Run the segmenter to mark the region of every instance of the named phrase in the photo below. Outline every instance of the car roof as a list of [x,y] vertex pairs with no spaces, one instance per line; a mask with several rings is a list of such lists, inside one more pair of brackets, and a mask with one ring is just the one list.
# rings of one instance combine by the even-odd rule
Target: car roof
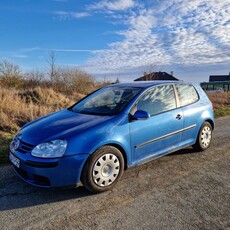
[[[110,85],[108,86],[112,86],[127,87],[135,87],[146,88],[157,85],[162,84],[173,84],[171,83],[175,84],[179,84],[183,82],[181,81],[172,81],[162,80],[160,81],[139,81],[127,83],[121,83]],[[185,83],[184,81],[183,83]]]

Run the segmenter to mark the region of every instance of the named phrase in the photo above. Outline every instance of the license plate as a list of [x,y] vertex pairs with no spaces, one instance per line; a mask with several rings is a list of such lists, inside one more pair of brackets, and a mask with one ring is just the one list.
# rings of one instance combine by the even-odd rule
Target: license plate
[[20,159],[19,159],[16,157],[11,153],[9,154],[9,158],[13,165],[15,165],[18,169],[20,166]]

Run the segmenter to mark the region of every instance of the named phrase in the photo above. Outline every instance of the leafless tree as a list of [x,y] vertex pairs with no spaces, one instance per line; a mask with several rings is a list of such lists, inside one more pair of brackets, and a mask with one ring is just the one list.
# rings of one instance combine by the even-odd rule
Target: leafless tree
[[48,75],[52,82],[55,82],[57,77],[58,77],[58,73],[56,65],[56,55],[55,51],[50,51],[48,59],[49,69]]

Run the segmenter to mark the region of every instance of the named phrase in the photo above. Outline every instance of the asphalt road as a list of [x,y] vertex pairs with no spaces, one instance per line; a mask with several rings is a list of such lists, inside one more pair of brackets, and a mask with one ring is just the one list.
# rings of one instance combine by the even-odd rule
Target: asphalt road
[[190,148],[172,154],[135,168],[126,171],[122,179],[113,190],[102,194],[92,195],[82,187],[72,189],[50,190],[36,188],[26,184],[16,177],[10,166],[0,167],[0,229],[115,229],[213,229],[230,229],[230,117],[216,119],[216,125],[212,145],[206,152],[196,153]]

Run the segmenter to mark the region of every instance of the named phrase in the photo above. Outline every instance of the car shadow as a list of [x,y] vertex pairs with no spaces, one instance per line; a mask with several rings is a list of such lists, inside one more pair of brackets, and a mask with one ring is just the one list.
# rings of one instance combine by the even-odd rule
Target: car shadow
[[92,196],[93,194],[87,190],[82,186],[76,187],[62,188],[50,189],[40,188],[34,187],[19,179],[9,167],[6,167],[7,171],[5,174],[10,172],[11,176],[3,176],[0,181],[1,186],[0,187],[0,212],[3,211],[18,209],[34,206],[45,204],[53,203],[70,200],[74,199],[75,200],[81,199],[88,196]]
[[171,153],[165,156],[169,157],[179,155],[189,154],[193,154],[198,153],[191,147],[187,147],[187,148],[179,150],[175,152]]

